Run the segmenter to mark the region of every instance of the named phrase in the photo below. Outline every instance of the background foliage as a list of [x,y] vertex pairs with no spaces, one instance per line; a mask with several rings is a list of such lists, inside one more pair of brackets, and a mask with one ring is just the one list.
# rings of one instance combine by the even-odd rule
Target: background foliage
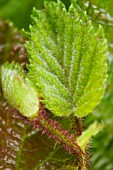
[[[1,149],[0,158],[0,169],[10,168],[10,170],[15,169],[15,170],[20,169],[27,170],[30,168],[31,170],[42,169],[60,169],[64,170],[67,168],[64,165],[70,161],[70,156],[67,155],[58,145],[54,147],[54,142],[50,138],[49,140],[44,136],[40,137],[40,133],[37,129],[32,131],[30,126],[26,126],[25,123],[20,120],[18,120],[16,115],[10,113],[12,109],[8,107],[2,97],[2,93],[0,91],[0,140],[0,151]],[[112,0],[77,0],[77,2],[83,10],[86,10],[88,15],[94,23],[95,27],[99,22],[103,26],[105,31],[106,37],[108,41],[109,52],[108,57],[109,69],[108,71],[109,75],[107,83],[107,87],[105,95],[101,103],[96,110],[92,114],[88,116],[86,122],[86,126],[95,119],[101,120],[104,122],[105,126],[104,130],[92,141],[92,145],[94,146],[92,156],[92,170],[112,170],[113,168],[113,134],[112,136],[113,128],[113,112],[112,114],[113,106],[113,85],[112,87],[113,79],[113,21],[113,9]],[[0,64],[4,63],[7,60],[14,60],[19,62],[25,68],[24,66],[27,61],[25,51],[25,49],[23,45],[24,41],[24,37],[10,24],[9,26],[7,22],[3,23],[0,19]],[[43,9],[43,1],[41,0],[35,1],[37,0],[0,0],[0,13],[2,18],[13,21],[16,27],[28,29],[28,26],[30,22],[30,16],[33,5],[34,6],[39,9]],[[67,128],[68,120],[66,119],[63,124],[64,128]],[[70,1],[63,0],[68,8]],[[52,150],[55,147],[54,151]]]

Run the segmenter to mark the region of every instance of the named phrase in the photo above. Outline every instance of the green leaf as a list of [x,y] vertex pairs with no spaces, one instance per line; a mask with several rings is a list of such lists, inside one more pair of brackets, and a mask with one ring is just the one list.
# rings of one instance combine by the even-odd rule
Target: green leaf
[[10,105],[14,108],[18,110],[23,115],[30,118],[33,118],[37,116],[39,109],[39,102],[36,91],[30,81],[26,76],[22,69],[19,65],[14,63],[10,64],[6,63],[1,68],[1,80],[2,88],[4,96],[4,97],[7,101],[9,105]]
[[91,170],[100,170],[100,169],[104,170],[109,169],[113,169],[113,154],[112,149],[113,151],[113,144],[112,146],[113,140],[113,134],[112,136],[113,128],[113,11],[112,4],[113,4],[112,0],[77,0],[77,3],[81,6],[82,10],[86,10],[87,12],[87,14],[92,20],[95,25],[98,25],[98,23],[102,24],[108,44],[108,51],[109,49],[108,56],[108,75],[106,92],[103,99],[101,103],[94,113],[93,114],[92,116],[89,116],[89,120],[91,120],[91,118],[94,122],[94,119],[102,120],[104,122],[105,126],[104,130],[93,140],[92,146],[96,146],[94,147],[94,151],[92,157],[92,166]]
[[91,124],[88,128],[88,129],[83,132],[81,136],[77,138],[77,141],[79,145],[83,150],[84,152],[85,150],[87,145],[90,141],[92,136],[95,136],[99,131],[100,133],[101,128],[102,130],[102,126],[100,123],[99,126],[97,122],[95,122]]
[[77,116],[80,117],[84,116],[91,112],[100,101],[103,95],[105,88],[105,84],[107,76],[107,65],[106,61],[107,55],[107,45],[103,30],[101,26],[96,30],[91,22],[84,12],[75,4],[70,6],[68,12],[64,5],[59,0],[57,3],[53,2],[49,3],[45,3],[45,11],[36,10],[34,9],[32,14],[33,26],[30,26],[31,36],[29,40],[26,45],[28,51],[30,64],[28,67],[29,71],[29,75],[37,89],[38,92],[40,92],[40,96],[44,98],[43,102],[46,106],[51,112],[58,116],[67,116],[73,113]]
[[[2,93],[1,86],[0,84],[0,168],[3,169],[10,169],[8,170],[17,169],[28,170],[29,168],[32,170],[37,169],[35,170],[40,169],[43,167],[44,170],[50,169],[50,170],[59,168],[63,165],[64,165],[67,159],[67,163],[72,162],[70,156],[66,154],[63,149],[59,147],[59,149],[58,150],[55,144],[53,140],[41,135],[38,129],[33,129],[30,125],[26,125],[25,120],[20,117],[16,111],[12,112],[12,108],[7,105]],[[10,62],[14,61],[19,63],[20,65],[26,69],[25,66],[27,60],[25,48],[23,44],[25,40],[23,36],[12,24],[7,22],[0,19],[0,48],[0,62],[0,66],[4,64],[4,62],[8,61]],[[63,123],[65,123],[65,120],[63,120]],[[56,154],[56,149],[57,149],[57,153]]]

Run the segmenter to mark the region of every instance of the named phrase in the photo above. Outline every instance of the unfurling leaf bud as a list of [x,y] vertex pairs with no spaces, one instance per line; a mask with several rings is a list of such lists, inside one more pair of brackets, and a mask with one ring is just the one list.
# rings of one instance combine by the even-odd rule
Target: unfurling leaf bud
[[13,62],[14,63],[9,64],[9,63],[4,64],[1,68],[1,81],[3,92],[3,94],[5,98],[9,105],[10,105],[21,113],[22,115],[27,117],[31,119],[37,116],[39,108],[39,102],[37,94],[34,87],[33,86],[31,82],[27,77],[27,75],[25,78],[25,74],[21,67]]

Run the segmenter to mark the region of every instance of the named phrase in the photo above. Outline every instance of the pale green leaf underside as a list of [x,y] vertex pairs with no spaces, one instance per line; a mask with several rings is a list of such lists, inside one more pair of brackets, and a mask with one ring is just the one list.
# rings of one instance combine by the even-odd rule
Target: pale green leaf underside
[[31,36],[29,40],[26,45],[28,51],[30,64],[28,67],[29,71],[29,75],[40,94],[44,98],[44,102],[47,108],[53,113],[58,116],[67,116],[73,113],[77,116],[81,117],[86,115],[93,110],[100,101],[103,95],[105,88],[105,83],[107,75],[107,68],[106,59],[107,45],[103,30],[100,25],[96,32],[91,22],[86,15],[79,7],[72,4],[67,12],[66,8],[60,1],[56,2],[46,2],[44,11],[33,10],[32,18],[33,22],[33,26],[30,26]]
[[33,118],[37,116],[39,108],[39,103],[36,90],[34,88],[30,81],[27,77],[25,78],[24,72],[23,72],[21,67],[17,64],[13,63],[10,64],[6,63],[1,67],[1,81],[3,92],[3,94],[9,105],[16,109],[23,115],[30,118]]
[[103,124],[99,124],[96,122],[92,123],[88,128],[88,129],[83,132],[82,135],[77,138],[77,141],[79,145],[82,149],[84,152],[85,150],[87,146],[87,145],[91,139],[92,136],[94,136],[101,131],[103,126],[101,125]]

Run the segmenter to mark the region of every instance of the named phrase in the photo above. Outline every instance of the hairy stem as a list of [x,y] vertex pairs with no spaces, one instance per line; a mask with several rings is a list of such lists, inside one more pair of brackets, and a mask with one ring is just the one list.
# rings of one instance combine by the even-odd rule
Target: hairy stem
[[24,119],[24,122],[28,124],[31,124],[34,128],[38,127],[41,130],[42,134],[46,134],[49,138],[53,137],[55,141],[61,145],[68,153],[75,155],[76,159],[76,165],[78,168],[78,170],[88,170],[88,166],[87,162],[88,162],[86,155],[86,153],[84,153],[78,144],[73,134],[69,134],[68,130],[64,130],[62,129],[60,124],[56,123],[58,122],[50,118],[49,117],[49,116],[46,111],[47,110],[41,109],[39,113],[37,118],[36,119],[32,121],[27,119],[28,118],[21,116],[23,115],[17,114],[13,109],[13,113],[17,115],[15,116],[19,119]]
[[84,122],[84,118],[79,118],[73,115],[72,118],[73,125],[72,128],[74,133],[76,137],[79,137],[82,133],[84,130],[84,125],[85,127]]
[[88,169],[87,164],[87,162],[85,154],[80,147],[76,141],[76,139],[75,139],[73,134],[69,134],[68,131],[69,130],[63,130],[59,124],[55,121],[48,117],[48,115],[45,110],[40,110],[40,112],[37,119],[36,118],[35,123],[42,132],[42,134],[47,134],[49,138],[53,137],[54,138],[56,142],[60,143],[61,146],[71,154],[74,154],[76,156],[77,162],[78,170],[86,170]]

